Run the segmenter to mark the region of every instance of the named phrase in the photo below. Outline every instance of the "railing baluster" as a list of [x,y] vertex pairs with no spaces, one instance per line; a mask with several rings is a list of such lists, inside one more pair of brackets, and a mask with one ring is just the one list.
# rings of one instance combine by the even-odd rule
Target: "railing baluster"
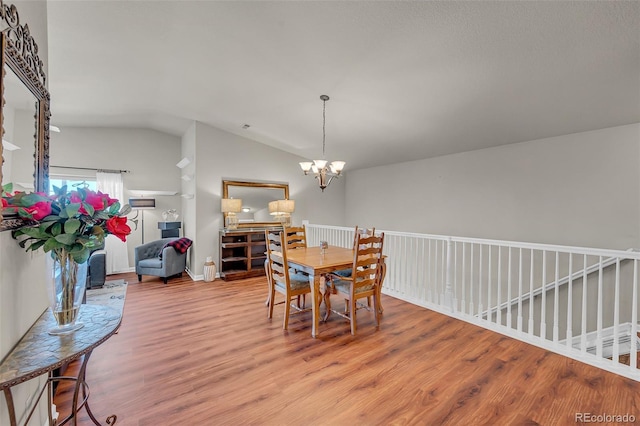
[[478,313],[481,320],[482,320],[483,305],[482,300],[482,287],[483,279],[482,281],[483,264],[482,260],[483,256],[483,249],[482,251],[483,245],[479,243],[479,260],[478,264],[479,272],[479,277],[478,300]]
[[[458,300],[456,296],[458,294],[457,287],[458,282],[457,279],[457,273],[458,269],[457,264],[457,242],[453,242],[453,272],[452,297],[453,311],[458,311]],[[450,239],[448,243],[451,243]]]
[[507,320],[506,325],[510,328],[512,328],[512,310],[511,305],[512,307],[511,300],[512,300],[511,295],[512,276],[511,271],[512,256],[511,253],[511,247],[508,247],[508,269],[507,292],[507,299],[509,303],[507,306]]
[[440,285],[439,292],[440,296],[440,300],[439,304],[442,306],[446,306],[445,291],[446,293],[446,282],[447,260],[446,244],[443,240],[441,243],[441,268]]
[[616,364],[619,363],[619,356],[620,352],[619,347],[619,335],[620,295],[620,261],[617,257],[615,267],[615,278],[614,301],[614,319],[613,330],[614,334],[613,339],[613,348],[612,359]]
[[583,259],[583,275],[582,282],[583,286],[582,291],[582,315],[581,332],[581,336],[580,347],[583,354],[587,352],[586,342],[587,326],[587,286],[588,282],[587,267],[587,256],[588,255],[584,254]]
[[603,327],[603,271],[602,264],[603,258],[599,255],[598,281],[597,306],[597,342],[596,354],[599,359],[603,356],[602,325]]
[[426,300],[426,289],[424,285],[420,283],[426,283],[426,278],[424,272],[424,266],[426,266],[426,262],[419,261],[426,258],[425,253],[425,240],[424,238],[420,240],[420,250],[417,256],[416,261],[418,265],[423,265],[423,268],[416,268],[418,271],[418,276],[417,280],[419,291],[419,300],[424,303]]
[[631,327],[630,361],[630,367],[634,372],[637,371],[637,354],[639,349],[637,344],[638,338],[638,266],[638,260],[634,260],[633,263],[632,304]]
[[530,286],[529,297],[529,313],[528,330],[528,334],[532,336],[534,335],[534,251],[532,248],[530,251],[530,278],[529,282]]
[[546,281],[546,250],[543,250],[542,255],[543,253],[542,266],[542,278],[541,287],[542,291],[541,304],[540,332],[540,337],[545,340],[546,336],[546,293],[545,289]]
[[462,245],[462,279],[461,298],[461,302],[460,306],[463,314],[467,312],[466,305],[466,297],[465,299],[466,293],[466,246],[467,244],[463,242]]
[[427,257],[428,263],[428,281],[429,285],[427,287],[427,300],[430,304],[433,300],[431,296],[431,288],[433,284],[432,285],[431,276],[431,244],[432,240],[429,240],[429,253]]
[[557,250],[555,253],[555,267],[554,282],[555,280],[554,289],[554,307],[553,340],[554,342],[558,342],[559,338],[559,253]]
[[493,248],[492,246],[488,246],[489,252],[489,256],[487,276],[487,321],[491,322],[491,312],[493,309],[493,302],[491,299],[491,287],[493,287],[493,278],[491,275],[491,264]]
[[573,255],[571,252],[569,255],[569,275],[568,288],[567,309],[566,322],[567,320],[566,340],[566,344],[568,348],[572,348],[572,344],[573,336],[572,331],[573,323],[572,325],[573,313]]
[[496,295],[497,299],[496,304],[497,308],[496,323],[502,326],[502,311],[501,307],[502,299],[501,301],[502,273],[501,267],[502,263],[501,261],[502,257],[502,246],[498,246],[498,251],[497,274],[497,286]]
[[471,242],[470,257],[470,282],[469,297],[470,301],[469,310],[469,314],[473,316],[475,312],[474,311],[474,278],[473,280],[474,274],[474,248],[475,244]]
[[523,332],[523,316],[522,312],[523,306],[522,304],[523,300],[522,294],[523,290],[523,249],[519,247],[519,256],[518,279],[518,311],[517,328],[518,332]]

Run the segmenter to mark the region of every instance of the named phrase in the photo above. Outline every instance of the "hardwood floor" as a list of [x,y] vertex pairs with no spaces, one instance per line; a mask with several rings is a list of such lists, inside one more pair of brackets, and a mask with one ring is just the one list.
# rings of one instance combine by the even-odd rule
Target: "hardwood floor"
[[[281,425],[298,424],[321,425],[537,425],[575,424],[576,412],[597,415],[632,415],[640,422],[640,387],[639,383],[431,311],[383,295],[384,313],[378,330],[372,312],[358,311],[358,336],[352,337],[348,322],[334,315],[320,327],[320,337],[311,339],[311,312],[292,316],[288,331],[282,331],[283,305],[276,305],[273,320],[267,320],[265,277],[235,281],[193,282],[187,277],[170,280],[168,286],[149,276],[140,284],[133,273],[109,278],[124,278],[130,282],[121,331],[95,350],[89,362],[87,377],[91,389],[90,406],[102,423],[110,413],[118,415],[117,425]],[[68,412],[69,392],[63,387],[54,400],[63,413]],[[91,425],[82,409],[80,425]],[[343,304],[338,298],[333,305]]]

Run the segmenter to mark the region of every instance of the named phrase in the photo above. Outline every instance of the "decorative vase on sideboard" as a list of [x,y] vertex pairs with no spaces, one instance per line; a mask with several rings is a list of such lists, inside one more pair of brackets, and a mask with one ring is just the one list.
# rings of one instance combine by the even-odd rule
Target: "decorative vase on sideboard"
[[82,328],[84,324],[77,321],[79,312],[86,290],[87,262],[78,264],[70,253],[65,250],[57,250],[46,256],[46,265],[48,272],[47,287],[51,311],[56,321],[57,326],[49,330],[49,334],[66,334]]

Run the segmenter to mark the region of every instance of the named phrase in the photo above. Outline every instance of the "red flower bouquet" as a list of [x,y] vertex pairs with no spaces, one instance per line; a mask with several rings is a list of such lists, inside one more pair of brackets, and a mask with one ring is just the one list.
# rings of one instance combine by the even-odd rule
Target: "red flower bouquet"
[[3,212],[16,214],[25,221],[25,226],[12,231],[12,236],[17,239],[24,236],[19,242],[20,246],[28,251],[42,248],[46,252],[53,251],[57,253],[67,252],[78,263],[84,263],[88,258],[91,250],[103,244],[106,234],[112,234],[124,241],[131,232],[125,215],[131,210],[127,204],[121,209],[119,201],[99,192],[95,192],[86,188],[76,188],[68,193],[66,185],[61,188],[54,187],[55,194],[50,196],[39,192],[32,193],[12,192],[12,183],[2,187],[2,204]]

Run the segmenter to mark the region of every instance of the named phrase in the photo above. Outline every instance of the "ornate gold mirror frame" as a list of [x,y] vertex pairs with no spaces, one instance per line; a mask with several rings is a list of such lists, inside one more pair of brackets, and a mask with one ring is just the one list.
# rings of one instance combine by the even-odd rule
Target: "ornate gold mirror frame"
[[[243,205],[249,205],[268,211],[268,202],[280,199],[289,199],[289,189],[288,184],[278,183],[226,180],[222,180],[222,198],[243,198]],[[240,221],[238,228],[253,228],[281,226],[281,222],[275,220],[273,221],[256,221],[244,223]],[[249,196],[253,197],[255,201],[253,202],[248,199]],[[226,224],[226,213],[223,213],[224,219]],[[256,201],[259,204],[255,206]]]
[[[48,191],[49,147],[50,96],[46,87],[46,77],[42,60],[38,57],[38,47],[30,32],[27,24],[21,25],[15,5],[6,5],[0,0],[0,26],[1,30],[0,73],[0,97],[1,101],[0,116],[0,132],[3,137],[5,133],[4,120],[4,107],[6,103],[5,80],[7,68],[11,70],[22,84],[32,93],[35,99],[34,134],[34,185],[35,191]],[[0,231],[18,228],[24,224],[22,220],[15,218],[3,218],[0,211]],[[0,152],[4,162],[4,153],[0,143]],[[2,172],[0,168],[0,182],[2,182]]]

